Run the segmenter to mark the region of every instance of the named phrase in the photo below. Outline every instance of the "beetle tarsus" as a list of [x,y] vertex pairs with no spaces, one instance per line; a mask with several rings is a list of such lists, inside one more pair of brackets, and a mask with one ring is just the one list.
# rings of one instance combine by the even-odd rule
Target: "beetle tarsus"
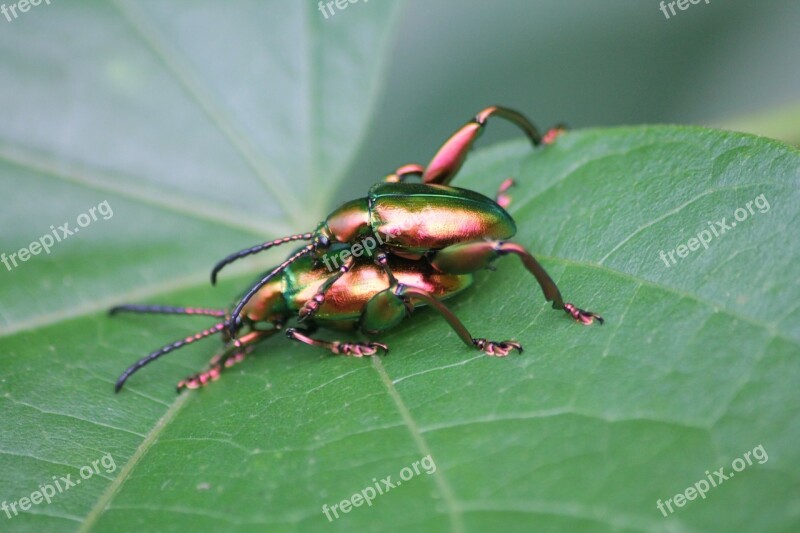
[[222,365],[210,366],[209,370],[191,375],[179,382],[176,387],[176,392],[180,393],[184,389],[197,389],[209,383],[218,380],[223,369]]
[[490,356],[503,357],[507,356],[512,350],[516,350],[520,353],[524,352],[521,344],[515,341],[508,340],[504,341],[492,341],[482,338],[473,338],[472,342],[474,346],[485,353]]
[[383,350],[384,354],[388,353],[388,346],[382,343],[374,342],[357,343],[338,341],[328,341],[309,337],[310,331],[293,328],[287,328],[286,333],[288,338],[301,342],[310,346],[318,347],[327,350],[336,355],[342,355],[356,357],[372,356]]
[[515,180],[509,177],[502,182],[498,188],[496,195],[496,201],[501,207],[506,208],[510,205],[511,201],[511,197],[509,195],[505,194],[508,189],[516,185]]
[[553,144],[558,137],[567,131],[567,126],[563,124],[559,124],[546,131],[542,138],[542,144],[548,145]]
[[335,354],[356,357],[373,356],[383,349],[384,355],[388,353],[388,346],[382,343],[374,342],[357,343],[343,342],[337,341],[332,343],[331,351]]
[[563,308],[566,313],[570,315],[573,319],[586,325],[592,324],[595,320],[601,324],[604,324],[604,319],[598,314],[578,308],[570,303],[566,303]]

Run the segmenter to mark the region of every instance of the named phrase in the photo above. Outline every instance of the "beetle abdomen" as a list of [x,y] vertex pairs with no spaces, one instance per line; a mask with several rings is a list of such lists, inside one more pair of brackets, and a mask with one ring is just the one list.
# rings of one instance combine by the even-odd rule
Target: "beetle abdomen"
[[516,226],[510,215],[499,205],[489,198],[473,191],[447,186],[416,183],[378,183],[370,189],[369,202],[372,230],[385,238],[386,245],[391,248],[408,252],[422,253],[443,248],[456,243],[485,239],[499,240],[511,238],[516,232]]

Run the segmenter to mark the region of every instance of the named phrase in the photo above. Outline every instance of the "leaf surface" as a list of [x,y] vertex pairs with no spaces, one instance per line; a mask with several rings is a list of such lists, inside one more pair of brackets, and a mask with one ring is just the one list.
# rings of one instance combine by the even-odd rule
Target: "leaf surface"
[[[0,501],[17,502],[56,475],[81,479],[81,468],[110,453],[115,464],[9,521],[0,510],[0,522],[13,531],[138,531],[149,524],[161,531],[340,530],[548,530],[687,531],[716,529],[791,530],[798,526],[798,343],[798,223],[800,154],[779,142],[700,128],[652,126],[569,132],[550,147],[534,150],[520,140],[475,152],[454,184],[490,195],[506,176],[516,178],[510,210],[520,228],[515,239],[539,257],[568,300],[604,315],[606,326],[581,327],[546,305],[532,277],[512,258],[499,261],[496,272],[481,272],[473,289],[448,304],[476,336],[523,342],[525,354],[493,359],[468,350],[432,310],[422,310],[383,338],[392,354],[373,359],[336,358],[276,336],[209,388],[175,396],[174,383],[203,366],[218,345],[205,340],[144,369],[116,396],[111,386],[122,369],[149,351],[208,326],[204,318],[106,317],[104,309],[124,301],[225,307],[253,275],[226,273],[220,287],[210,288],[207,273],[215,259],[258,240],[312,228],[325,215],[327,196],[341,181],[367,125],[380,74],[393,9],[378,2],[354,7],[328,22],[307,6],[279,14],[287,20],[280,33],[264,33],[258,21],[274,15],[277,1],[231,11],[208,1],[182,18],[178,8],[150,1],[77,6],[54,4],[24,28],[29,42],[59,41],[63,46],[16,47],[23,25],[0,34],[0,95],[17,103],[0,121],[1,250],[9,253],[106,200],[115,214],[97,222],[1,276]],[[666,500],[761,444],[769,456],[663,519],[655,501]],[[668,266],[659,255],[676,249],[762,195],[770,207],[764,213],[753,202],[745,220]],[[330,522],[322,511],[389,476],[403,484]],[[401,481],[401,471],[430,454],[436,468],[418,474]],[[248,265],[253,271],[281,254]]]

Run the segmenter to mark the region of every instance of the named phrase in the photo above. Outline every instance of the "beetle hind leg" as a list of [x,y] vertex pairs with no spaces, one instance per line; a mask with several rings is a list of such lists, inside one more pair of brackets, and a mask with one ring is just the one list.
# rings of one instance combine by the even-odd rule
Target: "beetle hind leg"
[[564,311],[575,320],[583,324],[588,325],[596,321],[603,325],[604,320],[600,315],[580,308],[571,303],[565,302],[556,284],[549,275],[533,256],[523,247],[517,243],[498,241],[476,241],[456,244],[438,251],[429,258],[431,263],[438,271],[456,274],[462,274],[474,272],[483,268],[489,268],[492,262],[498,258],[510,254],[518,256],[527,270],[534,275],[544,294],[546,300],[553,302],[553,307]]
[[302,330],[295,328],[290,328],[286,330],[286,334],[290,339],[298,341],[308,345],[325,349],[336,355],[343,355],[357,357],[371,356],[379,353],[382,349],[384,353],[388,353],[388,348],[384,343],[370,342],[358,343],[338,341],[328,341],[309,337],[309,330]]
[[426,168],[422,178],[423,183],[447,185],[459,171],[465,160],[468,152],[484,128],[490,116],[497,116],[505,119],[519,127],[526,135],[534,146],[542,144],[542,138],[536,127],[522,114],[507,108],[496,106],[492,106],[481,111],[469,122],[453,134],[442,146],[435,155]]
[[418,164],[412,163],[400,167],[390,174],[385,177],[383,181],[392,183],[403,182],[410,176],[422,176],[425,170],[423,166]]

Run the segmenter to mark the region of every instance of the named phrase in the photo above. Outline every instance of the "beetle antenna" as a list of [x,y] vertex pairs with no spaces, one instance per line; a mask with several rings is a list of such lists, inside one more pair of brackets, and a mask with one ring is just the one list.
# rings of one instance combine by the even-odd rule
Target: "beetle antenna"
[[133,305],[127,304],[113,307],[108,311],[111,316],[122,312],[148,314],[169,314],[192,315],[203,316],[224,317],[227,311],[220,309],[213,309],[186,307],[161,306],[157,305],[152,306],[148,305]]
[[115,392],[119,392],[128,378],[140,369],[148,364],[164,355],[184,346],[222,331],[226,326],[226,322],[220,322],[207,329],[165,346],[162,348],[153,352],[139,360],[124,371],[117,380],[115,386]]
[[248,248],[239,251],[230,255],[217,263],[212,270],[211,275],[211,281],[212,285],[216,285],[217,273],[227,265],[241,258],[261,252],[275,246],[298,240],[311,240],[314,234],[310,232],[308,233],[298,234],[280,238],[270,241]]
[[275,268],[252,287],[236,306],[231,313],[228,325],[231,335],[235,337],[236,319],[240,314],[242,310],[247,303],[259,290],[276,276],[282,272],[290,265],[302,257],[311,253],[317,246],[313,243],[305,246],[301,249]]

